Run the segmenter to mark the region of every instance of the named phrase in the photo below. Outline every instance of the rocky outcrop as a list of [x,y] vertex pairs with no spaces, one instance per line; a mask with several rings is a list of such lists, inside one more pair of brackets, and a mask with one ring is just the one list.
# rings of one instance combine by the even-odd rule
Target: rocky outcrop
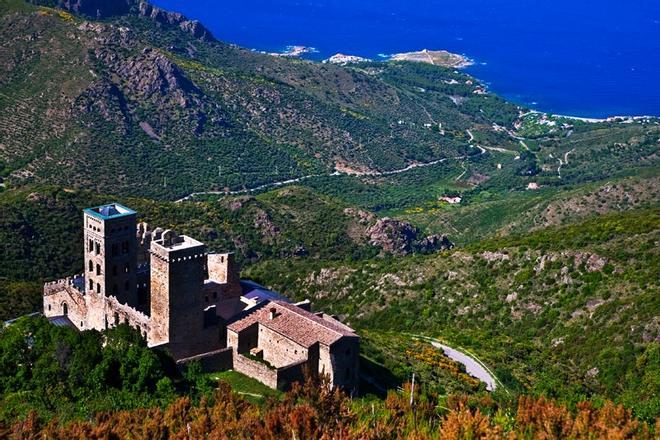
[[415,227],[409,223],[389,218],[383,218],[377,220],[375,224],[368,228],[366,232],[369,238],[369,244],[383,248],[383,252],[398,255],[406,255],[415,252],[429,253],[444,249],[451,249],[454,245],[450,242],[446,236],[434,235],[423,238],[419,237],[420,231]]
[[147,17],[162,25],[167,25],[179,27],[180,29],[196,38],[207,41],[216,41],[212,34],[197,20],[189,20],[180,13],[170,12],[154,6],[146,2],[141,2],[138,8],[139,14],[144,17]]
[[427,237],[414,244],[413,247],[416,252],[424,253],[428,253],[435,252],[439,250],[446,250],[451,249],[455,246],[448,238],[447,236],[435,234]]
[[165,25],[174,26],[191,35],[195,38],[206,41],[216,41],[212,34],[198,20],[190,20],[180,13],[170,12],[152,5],[147,2],[135,0],[58,0],[54,2],[51,0],[30,0],[33,4],[41,6],[55,6],[75,14],[100,19],[133,13],[150,19],[161,25]]
[[169,100],[171,99],[183,108],[187,108],[196,103],[196,97],[191,95],[202,94],[174,63],[159,51],[145,48],[140,55],[128,59],[117,67],[116,73],[127,82],[125,86],[128,93],[141,99],[157,99],[165,97]]

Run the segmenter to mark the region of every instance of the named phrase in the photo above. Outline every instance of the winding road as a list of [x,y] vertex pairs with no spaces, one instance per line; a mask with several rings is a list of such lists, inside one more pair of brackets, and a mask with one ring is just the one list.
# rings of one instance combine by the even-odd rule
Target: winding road
[[449,346],[436,339],[418,335],[413,336],[428,342],[434,347],[442,350],[446,356],[455,361],[464,365],[467,373],[485,383],[487,391],[494,391],[500,384],[504,388],[501,383],[490,369],[474,355]]
[[190,194],[175,201],[177,203],[187,201],[197,196],[204,195],[237,195],[251,193],[270,188],[278,187],[303,181],[311,178],[328,176],[349,175],[369,177],[385,176],[403,173],[418,168],[422,168],[431,166],[451,160],[461,160],[470,158],[480,156],[486,153],[486,148],[479,145],[470,145],[480,150],[478,154],[472,156],[466,155],[443,158],[428,162],[414,163],[403,168],[386,171],[344,172],[336,171],[329,174],[313,174],[291,179],[264,184],[259,186],[247,189],[231,191],[215,191],[195,192]]

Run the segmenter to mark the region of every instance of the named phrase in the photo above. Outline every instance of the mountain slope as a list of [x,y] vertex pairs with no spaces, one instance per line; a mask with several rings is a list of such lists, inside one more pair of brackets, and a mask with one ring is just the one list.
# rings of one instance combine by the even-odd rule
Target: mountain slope
[[639,415],[652,419],[657,415],[660,391],[658,364],[660,333],[658,288],[660,212],[653,208],[605,215],[575,225],[546,229],[527,235],[491,239],[450,253],[347,264],[302,261],[287,265],[274,261],[252,266],[247,275],[296,298],[307,297],[320,306],[346,316],[352,324],[374,331],[407,332],[438,336],[476,352],[511,390],[525,390],[574,401],[602,396],[616,399],[635,409]]
[[[445,96],[426,96],[392,85],[380,74],[396,67],[380,64],[357,70],[262,55],[202,37],[147,14],[132,12],[97,21],[56,9],[4,0],[0,10],[0,58],[3,72],[0,81],[0,131],[3,140],[0,157],[15,183],[46,180],[87,187],[109,188],[114,192],[160,196],[180,195],[197,190],[233,188],[334,169],[335,165],[358,169],[390,169],[454,154],[468,147],[464,137],[441,136],[423,125],[429,122],[428,112],[442,116],[445,128],[460,130],[478,123],[511,122],[518,110],[495,97],[471,94],[477,85],[465,85],[470,77],[445,69],[434,69],[449,79],[458,78],[463,85],[454,91],[473,104],[460,110]],[[498,113],[480,112],[492,103],[498,103]]]

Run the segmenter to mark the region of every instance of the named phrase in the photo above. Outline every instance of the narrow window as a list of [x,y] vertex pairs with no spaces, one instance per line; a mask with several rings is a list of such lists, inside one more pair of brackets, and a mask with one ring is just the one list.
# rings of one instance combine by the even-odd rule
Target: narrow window
[[91,252],[94,250],[94,243],[92,239],[89,239],[88,244],[88,251]]
[[51,311],[51,304],[48,304],[48,310]]
[[96,266],[96,275],[101,275],[101,267],[98,263]]
[[97,283],[97,293],[101,293],[101,287],[100,283]]
[[100,254],[100,244],[97,242],[95,242],[95,254],[98,255]]
[[119,315],[119,314],[115,312],[114,317],[115,326],[116,325],[118,325],[120,320]]
[[63,303],[63,315],[68,315],[68,305],[65,303]]
[[92,260],[89,260],[88,265],[88,269],[91,273],[93,270],[93,264]]
[[94,287],[94,283],[92,279],[90,279],[89,282],[89,290],[92,291],[93,291]]

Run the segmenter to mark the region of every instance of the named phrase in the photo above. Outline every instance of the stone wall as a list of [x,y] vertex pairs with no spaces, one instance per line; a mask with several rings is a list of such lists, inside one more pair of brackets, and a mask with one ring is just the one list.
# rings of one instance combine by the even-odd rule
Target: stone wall
[[[95,329],[100,331],[120,324],[125,323],[139,330],[144,337],[148,337],[150,326],[150,320],[148,316],[125,304],[120,303],[115,297],[105,297],[101,294],[93,293],[84,294],[72,285],[69,278],[55,282],[46,284],[44,288],[44,313],[46,317],[66,315],[79,330]],[[64,306],[66,303],[66,311]]]
[[273,369],[262,363],[248,358],[238,353],[234,353],[233,360],[233,369],[236,371],[251,377],[272,388],[277,389],[278,383],[278,377],[277,370]]
[[178,367],[185,367],[192,362],[200,362],[203,372],[211,372],[227,370],[233,368],[233,349],[229,347],[187,358],[181,359],[176,362]]
[[79,329],[86,329],[87,312],[88,310],[84,295],[71,284],[71,279],[65,279],[56,282],[48,283],[44,286],[43,309],[44,315],[47,317],[66,315]]
[[263,350],[263,358],[277,368],[301,361],[308,359],[308,352],[306,348],[296,343],[290,339],[264,326],[259,325],[259,329],[257,346]]
[[351,338],[344,337],[333,344],[329,348],[329,357],[332,373],[332,382],[333,386],[338,386],[352,392],[357,389],[358,381],[359,353],[359,338],[355,337]]
[[309,363],[305,360],[303,360],[285,367],[283,367],[277,370],[277,389],[285,391],[289,390],[294,382],[304,382],[305,374],[309,369]]

